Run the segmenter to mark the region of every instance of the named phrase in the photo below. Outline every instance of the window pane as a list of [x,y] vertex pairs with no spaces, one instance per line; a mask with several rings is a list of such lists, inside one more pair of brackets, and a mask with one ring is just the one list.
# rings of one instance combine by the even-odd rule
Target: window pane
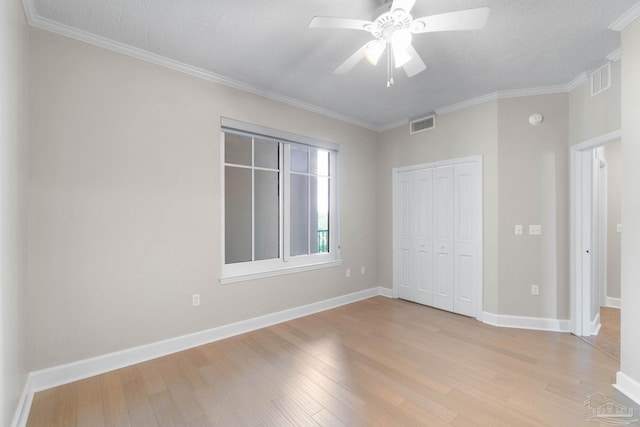
[[254,254],[255,260],[275,259],[279,257],[279,173],[275,172],[255,170],[255,243]]
[[260,167],[274,169],[279,169],[279,144],[275,142],[260,140],[256,139],[254,148],[255,152],[255,166]]
[[291,154],[291,165],[290,167],[291,171],[300,172],[308,172],[309,168],[308,161],[308,147],[292,145],[290,150]]
[[299,255],[304,255],[308,254],[309,235],[308,194],[308,177],[304,175],[299,175],[291,174],[290,191],[290,228],[291,232],[290,241],[290,253],[292,256]]
[[252,137],[225,132],[225,163],[229,163],[243,165],[251,166],[252,160]]
[[311,207],[310,226],[310,253],[329,253],[329,178],[323,177],[314,177],[311,177],[311,186],[310,203]]
[[225,263],[229,264],[233,263],[251,261],[252,255],[252,211],[251,170],[241,168],[226,166],[225,169]]
[[310,150],[311,164],[311,173],[323,176],[329,176],[329,152],[325,150],[320,150],[315,148]]

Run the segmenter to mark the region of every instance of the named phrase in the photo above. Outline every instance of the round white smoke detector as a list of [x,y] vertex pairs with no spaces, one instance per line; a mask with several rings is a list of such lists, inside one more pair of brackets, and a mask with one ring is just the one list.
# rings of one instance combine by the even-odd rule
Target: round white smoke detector
[[541,124],[543,122],[544,118],[541,114],[537,113],[535,113],[529,116],[529,123],[534,126]]

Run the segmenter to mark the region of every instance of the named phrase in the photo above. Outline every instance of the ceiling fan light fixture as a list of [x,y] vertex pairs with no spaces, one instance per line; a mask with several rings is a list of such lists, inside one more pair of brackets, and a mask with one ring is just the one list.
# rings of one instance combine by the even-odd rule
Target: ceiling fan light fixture
[[393,50],[394,60],[394,64],[395,68],[397,68],[401,67],[407,63],[412,59],[411,55],[405,50],[401,50],[395,49]]
[[411,45],[412,39],[412,34],[410,30],[406,28],[402,29],[395,30],[391,35],[391,43],[394,51],[399,50],[405,50]]
[[368,62],[375,66],[378,62],[380,58],[386,47],[386,43],[381,40],[374,40],[368,44],[365,50],[364,55]]

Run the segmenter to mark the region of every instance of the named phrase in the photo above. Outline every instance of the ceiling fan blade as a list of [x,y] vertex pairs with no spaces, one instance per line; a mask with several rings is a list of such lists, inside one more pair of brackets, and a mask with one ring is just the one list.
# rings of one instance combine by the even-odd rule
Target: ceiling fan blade
[[320,28],[343,29],[366,30],[366,26],[373,24],[371,21],[360,20],[356,19],[331,17],[316,16],[311,20],[309,24],[309,28]]
[[420,33],[444,31],[471,30],[482,29],[486,24],[490,10],[487,6],[481,8],[469,9],[465,10],[435,15],[425,17],[414,20],[411,27],[412,33]]
[[401,9],[405,11],[406,13],[410,13],[410,12],[413,7],[415,3],[415,0],[394,0],[390,9],[390,11],[393,11],[397,9]]
[[337,68],[334,72],[334,74],[344,74],[348,72],[360,62],[364,57],[364,53],[367,47],[370,42],[369,42],[363,46],[359,49],[351,56]]
[[411,44],[405,51],[410,55],[412,59],[403,65],[403,68],[406,73],[408,77],[412,77],[421,72],[425,70],[427,67],[423,61],[418,53]]

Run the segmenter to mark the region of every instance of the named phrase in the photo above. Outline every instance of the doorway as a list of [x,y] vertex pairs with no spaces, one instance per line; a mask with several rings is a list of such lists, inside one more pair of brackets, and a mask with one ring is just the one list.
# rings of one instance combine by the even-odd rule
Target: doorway
[[619,178],[620,167],[619,160],[621,132],[618,130],[571,147],[571,332],[580,337],[591,337],[603,332],[598,339],[588,339],[588,341],[605,343],[605,347],[619,345],[619,312],[610,312],[620,308],[620,236],[621,228],[619,206],[620,183]]

